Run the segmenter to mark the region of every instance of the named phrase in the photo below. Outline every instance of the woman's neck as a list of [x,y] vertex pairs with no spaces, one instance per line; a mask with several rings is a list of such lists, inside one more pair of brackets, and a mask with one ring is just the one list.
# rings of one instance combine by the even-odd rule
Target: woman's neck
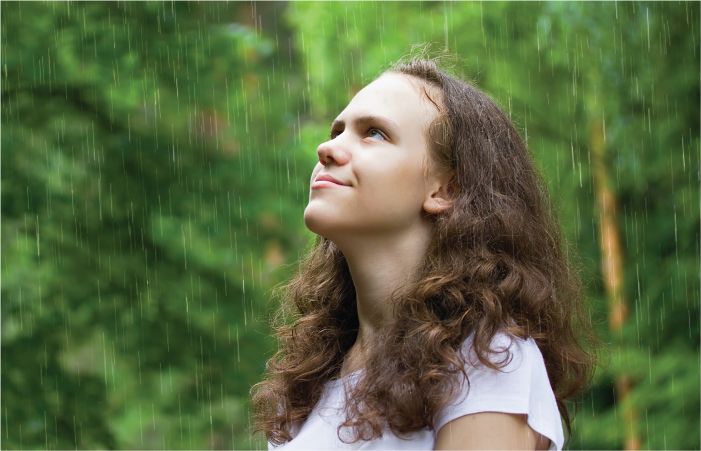
[[354,345],[348,353],[354,359],[364,362],[368,351],[376,342],[380,332],[393,323],[393,314],[389,299],[393,291],[404,287],[416,279],[418,271],[424,260],[431,237],[431,229],[429,224],[423,222],[402,233],[396,233],[381,239],[367,239],[343,243],[339,246],[345,257],[354,283],[359,324],[358,336]]

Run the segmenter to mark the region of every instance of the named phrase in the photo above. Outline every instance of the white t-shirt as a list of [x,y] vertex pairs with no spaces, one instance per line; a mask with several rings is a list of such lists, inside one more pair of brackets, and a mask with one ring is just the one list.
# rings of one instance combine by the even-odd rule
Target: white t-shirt
[[[344,391],[363,374],[361,369],[341,379],[327,381],[321,398],[304,423],[291,429],[293,440],[276,447],[268,441],[268,450],[285,451],[319,449],[412,450],[433,450],[438,430],[450,421],[465,415],[480,412],[500,412],[520,414],[527,414],[527,421],[530,427],[550,440],[550,450],[561,450],[564,442],[563,428],[554,394],[548,378],[542,354],[532,338],[525,340],[499,332],[492,341],[491,349],[497,352],[508,347],[512,360],[498,372],[479,363],[472,348],[472,334],[466,338],[462,348],[463,356],[468,356],[466,371],[470,383],[469,392],[461,372],[459,378],[462,387],[459,396],[437,413],[435,431],[425,428],[407,435],[409,440],[397,437],[388,429],[384,429],[382,437],[369,441],[360,440],[354,443],[342,443],[337,434],[337,427],[345,420],[344,403]],[[351,442],[353,433],[349,428],[340,428],[340,435],[347,442]],[[509,357],[505,352],[490,355],[491,362],[498,363]]]

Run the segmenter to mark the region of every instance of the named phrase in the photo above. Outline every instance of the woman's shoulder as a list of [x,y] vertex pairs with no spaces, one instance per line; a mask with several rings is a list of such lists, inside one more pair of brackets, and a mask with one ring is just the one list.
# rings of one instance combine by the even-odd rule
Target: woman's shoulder
[[473,346],[473,335],[468,336],[463,342],[462,351],[465,358],[465,371],[467,381],[462,373],[458,374],[460,388],[453,399],[437,413],[436,431],[453,419],[468,414],[483,412],[501,412],[527,415],[528,424],[536,431],[549,438],[557,449],[561,449],[564,440],[560,416],[553,389],[550,383],[543,356],[535,340],[531,337],[523,338],[499,331],[490,341],[488,359],[497,369],[485,365],[478,359]]
[[484,364],[478,359],[474,348],[472,335],[465,339],[462,350],[465,360],[465,373],[458,373],[459,388],[452,402],[471,412],[486,411],[498,411],[516,413],[528,413],[536,402],[540,405],[542,400],[547,400],[547,410],[550,410],[554,417],[559,417],[553,390],[549,380],[543,357],[534,339],[530,337],[523,338],[499,331],[491,340],[487,357],[496,369]]

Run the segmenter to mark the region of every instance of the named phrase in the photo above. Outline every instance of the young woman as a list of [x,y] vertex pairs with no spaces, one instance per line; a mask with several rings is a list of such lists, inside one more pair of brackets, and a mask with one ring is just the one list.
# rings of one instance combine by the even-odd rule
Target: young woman
[[444,73],[432,60],[414,60],[396,65],[359,91],[332,123],[329,140],[317,146],[318,162],[312,172],[309,202],[303,214],[306,226],[319,236],[298,273],[286,286],[282,312],[292,312],[294,323],[275,327],[281,348],[267,363],[267,378],[252,388],[252,404],[257,430],[265,432],[271,449],[561,449],[564,441],[561,415],[570,433],[571,417],[564,401],[583,389],[591,376],[593,358],[582,346],[591,336],[582,309],[581,283],[566,256],[566,245],[552,216],[545,189],[514,126],[492,100],[470,84]]

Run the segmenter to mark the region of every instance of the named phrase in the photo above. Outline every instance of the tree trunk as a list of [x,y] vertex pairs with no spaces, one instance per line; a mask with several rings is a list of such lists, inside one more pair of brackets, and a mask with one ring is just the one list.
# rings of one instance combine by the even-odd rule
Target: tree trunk
[[[600,220],[600,240],[602,260],[602,276],[609,303],[609,327],[619,346],[622,329],[629,315],[629,308],[623,292],[623,258],[617,216],[617,198],[610,182],[605,156],[606,148],[602,100],[598,73],[594,73],[591,80],[589,96],[587,100],[587,110],[589,111],[590,143],[595,191]],[[625,450],[640,450],[641,440],[638,434],[637,423],[637,410],[627,401],[635,385],[628,374],[619,374],[616,378],[616,392],[619,404],[622,408],[625,431]],[[598,71],[593,65],[592,72]]]

